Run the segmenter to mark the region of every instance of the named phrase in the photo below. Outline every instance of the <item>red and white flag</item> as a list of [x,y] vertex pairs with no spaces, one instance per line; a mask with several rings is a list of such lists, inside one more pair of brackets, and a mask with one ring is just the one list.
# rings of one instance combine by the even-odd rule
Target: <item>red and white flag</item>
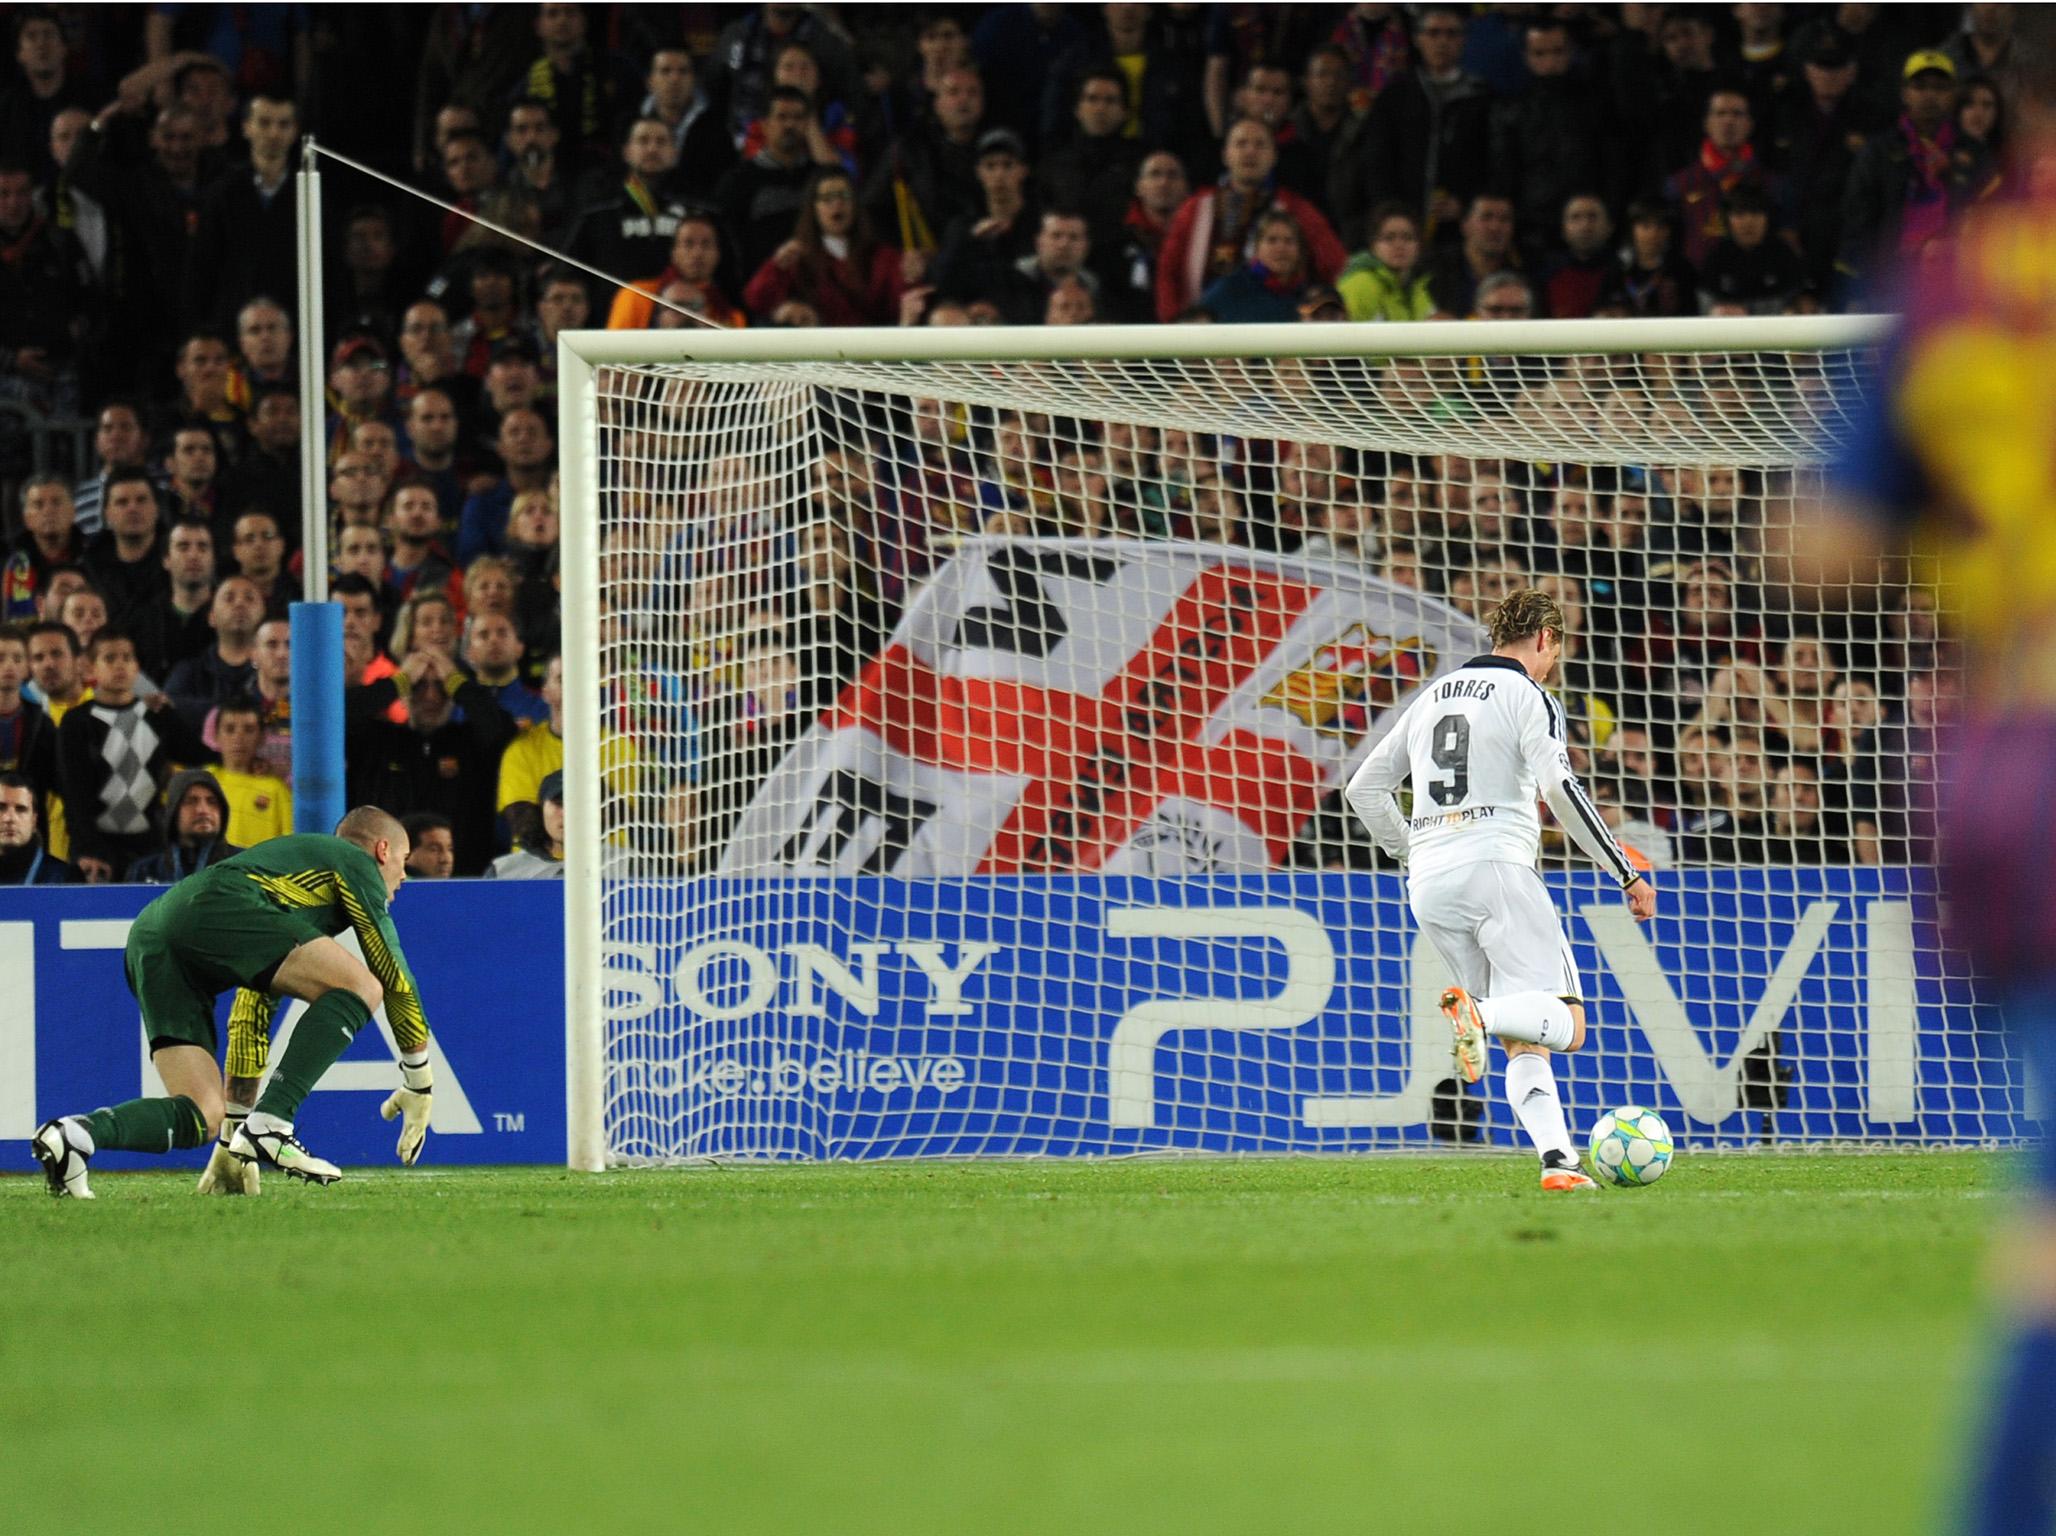
[[972,539],[918,591],[888,645],[761,786],[725,850],[722,873],[925,876],[1087,871],[1165,875],[1276,869],[1323,794],[1344,783],[1414,690],[1485,647],[1479,625],[1446,604],[1346,567],[1202,544],[1080,540]]

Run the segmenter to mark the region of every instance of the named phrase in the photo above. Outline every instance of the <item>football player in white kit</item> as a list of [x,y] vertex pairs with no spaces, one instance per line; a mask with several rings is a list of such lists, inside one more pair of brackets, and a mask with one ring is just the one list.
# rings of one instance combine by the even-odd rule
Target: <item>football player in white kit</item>
[[[1462,1077],[1474,1084],[1485,1073],[1485,1034],[1498,1035],[1508,1052],[1504,1089],[1517,1119],[1542,1156],[1544,1190],[1593,1188],[1580,1169],[1550,1065],[1550,1052],[1577,1050],[1586,1035],[1581,991],[1569,944],[1536,867],[1540,840],[1539,795],[1580,848],[1618,881],[1637,922],[1655,915],[1655,891],[1617,844],[1571,768],[1563,709],[1543,688],[1561,655],[1564,618],[1555,600],[1528,588],[1509,596],[1487,619],[1494,648],[1422,691],[1351,779],[1346,797],[1382,847],[1407,863],[1410,908],[1458,980],[1440,999],[1455,1032],[1455,1055]],[[1410,775],[1414,784],[1413,817],[1402,816],[1394,793]]]

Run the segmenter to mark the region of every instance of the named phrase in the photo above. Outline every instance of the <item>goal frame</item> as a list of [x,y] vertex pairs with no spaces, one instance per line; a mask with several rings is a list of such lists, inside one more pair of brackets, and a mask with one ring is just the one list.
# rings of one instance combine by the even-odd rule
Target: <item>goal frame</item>
[[586,1172],[605,1168],[605,1036],[601,843],[590,831],[600,825],[600,636],[598,590],[600,559],[597,369],[606,367],[699,362],[835,364],[920,361],[996,363],[1160,359],[1376,358],[1841,350],[1881,345],[1895,322],[1891,315],[1419,322],[1383,325],[1350,322],[1290,325],[1006,327],[585,331],[559,333],[557,355],[563,687],[566,814],[570,825],[587,830],[567,841],[564,916],[567,1166]]

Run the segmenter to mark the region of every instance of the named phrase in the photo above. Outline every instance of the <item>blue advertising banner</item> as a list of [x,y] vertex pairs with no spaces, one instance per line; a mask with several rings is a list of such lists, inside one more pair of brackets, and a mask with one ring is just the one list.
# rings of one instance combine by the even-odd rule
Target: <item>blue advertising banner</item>
[[[425,1163],[561,1163],[565,1156],[562,886],[553,882],[410,882],[393,906],[394,921],[422,991],[433,1035],[436,1088]],[[0,1165],[16,1171],[33,1167],[23,1143],[40,1119],[163,1091],[149,1062],[137,1006],[124,981],[121,952],[131,921],[160,890],[141,886],[0,888],[0,1149]],[[392,1042],[381,1020],[361,1034],[307,1102],[298,1121],[310,1145],[344,1167],[394,1166],[395,1127],[379,1119],[378,1106],[399,1082]],[[205,1150],[162,1157],[111,1153],[95,1159],[95,1168],[202,1166]],[[293,1004],[274,1022],[272,1059],[300,1009]],[[224,995],[216,1019],[225,1044],[227,999]]]
[[[1449,1030],[1435,1003],[1448,973],[1415,929],[1396,875],[1285,874],[1181,881],[1071,876],[948,880],[704,881],[620,888],[609,907],[637,913],[636,941],[609,947],[609,1145],[630,1154],[781,1157],[1329,1151],[1476,1139],[1512,1144],[1516,1128],[1492,1081],[1463,1091],[1451,1079]],[[1986,1143],[2022,1135],[2014,1070],[1994,1023],[1945,963],[1913,871],[1841,869],[1691,869],[1662,877],[1662,917],[1643,929],[1596,874],[1547,876],[1577,955],[1592,1025],[1586,1049],[1557,1063],[1575,1128],[1622,1103],[1658,1108],[1685,1144],[1851,1141]]]
[[[1494,1081],[1463,1091],[1451,1083],[1447,1026],[1434,1005],[1445,972],[1412,923],[1397,876],[1307,873],[1180,881],[1075,876],[948,880],[622,882],[608,887],[608,1142],[627,1155],[793,1157],[1328,1151],[1516,1139]],[[2016,1071],[1994,1020],[1938,948],[1925,891],[1908,870],[1700,869],[1663,876],[1660,919],[1642,929],[1596,875],[1548,875],[1583,977],[1592,1038],[1556,1068],[1576,1130],[1621,1102],[1656,1107],[1686,1145],[1845,1140],[1985,1144],[2024,1136]],[[430,1162],[559,1163],[565,1156],[562,888],[551,882],[416,882],[401,895],[394,919],[421,984],[439,1055]],[[150,887],[0,889],[0,1139],[19,1143],[42,1117],[157,1091],[118,953]],[[394,1132],[375,1112],[398,1078],[388,1035],[368,1029],[310,1099],[300,1119],[311,1145],[347,1166],[391,1166]],[[173,1159],[109,1156],[100,1167],[198,1165],[199,1153]]]

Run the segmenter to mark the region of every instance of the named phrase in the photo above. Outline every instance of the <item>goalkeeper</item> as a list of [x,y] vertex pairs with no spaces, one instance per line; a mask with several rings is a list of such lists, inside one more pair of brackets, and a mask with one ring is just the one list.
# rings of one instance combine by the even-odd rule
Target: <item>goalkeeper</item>
[[[394,816],[363,806],[343,817],[334,836],[298,835],[275,838],[183,881],[147,906],[130,930],[124,959],[127,982],[140,1004],[153,1062],[169,1094],[45,1121],[31,1143],[54,1195],[88,1199],[87,1162],[101,1148],[156,1152],[195,1147],[218,1133],[225,1113],[223,1078],[216,1064],[215,1003],[222,990],[240,988],[231,1019],[266,1026],[271,998],[296,997],[308,1003],[267,1089],[209,1170],[215,1183],[248,1189],[260,1164],[314,1183],[333,1183],[342,1171],[301,1144],[292,1127],[301,1102],[383,1002],[400,1051],[403,1086],[383,1106],[386,1118],[403,1117],[399,1160],[412,1165],[426,1136],[431,1088],[426,1017],[386,909],[407,876],[408,836]],[[231,1054],[230,1076],[255,1075],[262,1063],[237,1062]],[[362,961],[335,940],[346,929],[357,935]]]

